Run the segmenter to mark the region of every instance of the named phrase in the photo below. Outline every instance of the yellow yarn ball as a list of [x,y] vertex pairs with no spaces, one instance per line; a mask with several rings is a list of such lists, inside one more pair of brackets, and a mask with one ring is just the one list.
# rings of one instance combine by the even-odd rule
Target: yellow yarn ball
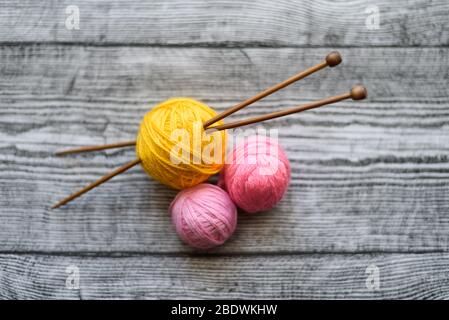
[[[217,131],[211,134],[206,134],[203,128],[202,123],[216,115],[215,111],[199,101],[188,98],[172,98],[156,106],[145,115],[140,127],[136,143],[136,152],[143,168],[150,176],[164,184],[176,189],[182,189],[191,187],[207,180],[210,176],[219,172],[224,164],[226,145],[226,131]],[[215,124],[221,124],[224,122],[220,121]]]

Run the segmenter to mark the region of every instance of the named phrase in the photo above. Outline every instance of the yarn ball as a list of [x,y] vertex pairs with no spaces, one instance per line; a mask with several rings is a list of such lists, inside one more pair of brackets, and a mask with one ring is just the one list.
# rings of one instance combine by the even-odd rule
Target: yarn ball
[[[221,170],[223,165],[226,149],[226,131],[217,131],[211,134],[205,134],[202,123],[216,115],[215,111],[199,101],[188,98],[172,98],[156,106],[145,115],[141,123],[136,142],[136,152],[143,168],[150,176],[164,184],[176,189],[182,189],[194,186],[204,181]],[[219,120],[218,124],[223,122]]]
[[249,213],[254,213],[271,209],[282,199],[288,187],[291,175],[290,163],[282,147],[267,137],[258,135],[246,138],[234,148],[228,156],[224,169],[221,175],[219,184],[228,192],[230,197],[238,207]]
[[219,187],[209,184],[199,184],[197,186],[180,191],[171,204],[169,210],[175,227],[177,232],[183,241],[196,248],[203,249],[208,249],[223,244],[233,233],[236,227],[237,219],[237,211],[235,206],[225,191]]

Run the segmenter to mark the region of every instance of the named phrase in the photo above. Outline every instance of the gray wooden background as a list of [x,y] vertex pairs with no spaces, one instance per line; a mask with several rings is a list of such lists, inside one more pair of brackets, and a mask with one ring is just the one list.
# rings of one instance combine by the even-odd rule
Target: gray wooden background
[[[449,298],[449,2],[442,0],[273,1],[269,0],[246,1],[172,0],[166,1],[0,0],[0,298],[258,298],[269,299],[286,298]],[[334,69],[326,69],[244,110],[231,119],[261,114],[346,91],[355,83],[363,82],[369,89],[369,100],[358,102],[350,101],[265,123],[264,128],[279,128],[280,139],[292,163],[292,182],[286,197],[275,210],[254,216],[240,215],[236,235],[225,245],[205,255],[183,244],[174,231],[166,209],[176,193],[149,179],[138,166],[60,210],[50,210],[51,204],[136,156],[132,148],[60,158],[52,153],[62,148],[134,139],[142,115],[153,105],[173,96],[192,96],[220,111],[318,62],[331,50],[340,50],[345,62]],[[66,6],[77,5],[80,11],[80,30],[66,29]],[[367,7],[374,5],[380,9],[380,28],[372,31],[366,27]],[[79,290],[66,285],[68,266],[76,266],[80,276]],[[373,270],[378,270],[379,289],[365,285]]]

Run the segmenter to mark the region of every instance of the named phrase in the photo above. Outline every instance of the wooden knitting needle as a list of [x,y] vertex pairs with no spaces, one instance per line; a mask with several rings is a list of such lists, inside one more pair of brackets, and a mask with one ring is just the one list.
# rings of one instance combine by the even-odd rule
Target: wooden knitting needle
[[326,56],[325,60],[320,63],[301,72],[281,82],[238,104],[221,113],[210,119],[203,124],[204,129],[208,128],[209,126],[222,119],[257,101],[279,90],[324,68],[328,66],[332,67],[336,66],[341,63],[342,59],[340,54],[335,51],[330,53]]
[[[342,59],[340,54],[335,51],[327,55],[324,61],[295,75],[276,85],[238,104],[218,115],[206,121],[203,125],[205,129],[214,123],[228,116],[253,103],[277,91],[326,67],[334,67],[341,63]],[[76,153],[96,151],[114,148],[117,148],[136,145],[136,141],[127,141],[118,143],[94,146],[90,146],[68,149],[54,153],[59,156]]]
[[126,141],[122,142],[110,144],[109,144],[93,146],[88,146],[76,148],[69,149],[57,152],[54,154],[60,156],[69,154],[87,152],[96,151],[115,148],[119,148],[129,146],[134,146],[136,143],[136,141]]
[[[367,98],[367,91],[365,87],[361,85],[355,85],[349,92],[324,99],[293,108],[264,115],[248,119],[217,126],[210,127],[207,129],[223,130],[242,126],[276,118],[303,111],[334,103],[346,99],[351,98],[354,100],[361,100]],[[117,175],[122,173],[140,163],[141,159],[136,159],[118,168],[105,176],[104,176],[80,190],[62,200],[51,208],[54,209],[66,204],[105,182]],[[92,148],[104,147],[105,146],[94,146],[89,150],[97,150]]]
[[325,105],[334,103],[343,100],[350,98],[354,100],[361,100],[367,98],[367,91],[365,87],[361,85],[355,85],[349,92],[331,97],[320,100],[310,103],[298,106],[293,108],[264,115],[244,120],[238,121],[216,126],[209,127],[208,129],[222,130],[239,127],[260,122],[284,116],[291,114],[296,113],[315,108]]
[[140,163],[141,161],[140,159],[136,159],[120,167],[108,174],[102,177],[96,181],[88,185],[82,189],[67,197],[62,200],[53,206],[52,209],[54,209],[66,204],[71,201],[77,198],[83,194],[87,192],[112,178],[117,175],[124,172],[129,169]]

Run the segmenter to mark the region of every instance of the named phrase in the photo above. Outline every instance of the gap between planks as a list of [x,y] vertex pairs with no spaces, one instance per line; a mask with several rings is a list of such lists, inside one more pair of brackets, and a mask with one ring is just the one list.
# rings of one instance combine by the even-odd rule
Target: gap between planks
[[197,252],[153,252],[131,251],[72,251],[23,251],[7,250],[5,251],[0,251],[0,255],[16,255],[23,256],[27,255],[44,256],[76,257],[114,258],[141,257],[195,257],[199,258],[238,257],[247,258],[256,257],[274,257],[305,256],[309,257],[320,256],[349,256],[372,255],[416,255],[439,254],[449,253],[449,250],[429,250],[401,251],[397,250],[393,251],[373,250],[374,251],[338,252],[329,251],[305,252],[299,252],[279,251],[273,252],[267,251],[232,253],[234,252],[215,252],[211,253]]
[[140,43],[104,42],[92,42],[88,41],[84,42],[59,41],[20,41],[16,42],[10,41],[0,41],[0,46],[45,46],[98,47],[123,47],[162,48],[193,48],[216,49],[286,49],[353,49],[373,48],[386,49],[405,49],[409,48],[430,49],[449,48],[449,44],[433,45],[349,45],[304,45],[289,45],[253,42],[237,43],[232,42],[228,43],[224,42],[187,43],[175,44],[149,43]]

